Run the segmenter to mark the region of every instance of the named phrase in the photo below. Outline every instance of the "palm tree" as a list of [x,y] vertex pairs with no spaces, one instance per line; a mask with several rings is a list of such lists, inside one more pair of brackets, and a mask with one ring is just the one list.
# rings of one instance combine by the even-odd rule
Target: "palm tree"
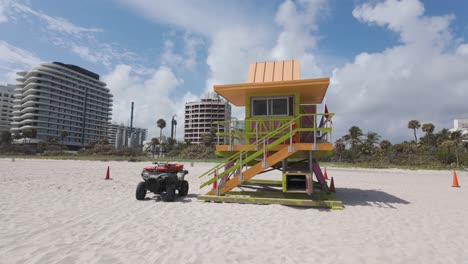
[[23,137],[24,138],[28,138],[28,144],[29,144],[33,135],[33,133],[32,129],[25,129],[25,131],[24,129],[22,133]]
[[160,144],[160,142],[158,138],[152,138],[151,141],[151,150],[153,158],[154,158],[154,157],[156,150],[156,146]]
[[430,123],[427,123],[422,125],[422,131],[426,133],[426,135],[425,136],[421,138],[422,143],[425,144],[433,146],[435,142],[433,133],[435,129],[435,127],[434,125]]
[[166,126],[166,122],[165,120],[161,118],[162,119],[158,119],[156,125],[157,123],[157,127],[160,128],[160,140],[161,142],[162,135],[162,131]]
[[439,131],[439,132],[435,134],[435,142],[438,146],[440,145],[447,140],[451,139],[450,138],[450,131],[448,129],[444,128],[443,129]]
[[422,127],[422,131],[426,133],[427,134],[432,134],[434,132],[435,126],[431,123],[425,123],[427,124],[423,124]]
[[387,140],[382,140],[379,144],[380,149],[382,154],[385,156],[389,156],[389,153],[390,149],[392,146],[391,142]]
[[2,143],[9,144],[7,145],[11,144],[12,140],[12,136],[10,132],[9,131],[6,131],[2,132],[0,140],[0,144]]
[[64,145],[64,139],[69,135],[67,131],[61,131],[59,135],[61,143],[61,144],[62,149]]
[[60,140],[63,141],[64,141],[65,138],[69,136],[67,135],[69,135],[67,131],[61,131],[60,134]]
[[343,139],[338,139],[335,143],[335,148],[334,148],[336,153],[339,157],[339,158],[340,163],[342,158],[342,154],[345,150],[346,148],[345,141],[344,143]]
[[408,123],[408,127],[409,129],[413,129],[414,133],[415,141],[417,144],[418,140],[417,142],[416,130],[420,128],[421,126],[419,121],[417,120],[410,120]]
[[366,137],[360,149],[361,154],[368,155],[370,155],[374,153],[375,151],[376,150],[374,145],[377,144],[380,137],[377,133],[369,131],[366,135]]
[[379,140],[381,136],[379,135],[377,134],[379,133],[371,132],[369,131],[366,136],[365,144],[366,143],[367,143],[373,146],[378,143]]
[[385,152],[389,152],[388,151],[392,145],[390,141],[386,140],[382,140],[379,145],[380,149]]
[[167,151],[169,152],[173,149],[177,142],[174,138],[170,137],[167,140]]
[[449,161],[449,156],[451,147],[455,146],[454,145],[454,142],[450,140],[445,140],[447,141],[444,141],[440,143],[440,147],[445,148],[446,148],[447,151],[445,163],[448,163]]
[[343,138],[344,142],[349,143],[351,147],[352,157],[352,158],[354,162],[356,148],[362,141],[363,132],[362,131],[359,127],[355,126],[353,126],[348,130],[349,134],[343,136]]
[[463,139],[462,132],[459,130],[455,130],[457,131],[452,132],[450,136],[452,142],[455,150],[457,167],[459,167],[459,159],[458,150],[463,144]]

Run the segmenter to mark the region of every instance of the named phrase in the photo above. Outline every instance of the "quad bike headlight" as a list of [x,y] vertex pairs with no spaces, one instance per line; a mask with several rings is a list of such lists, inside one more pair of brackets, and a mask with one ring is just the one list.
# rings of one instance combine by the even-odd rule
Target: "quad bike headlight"
[[144,170],[141,175],[144,179],[148,179],[150,175],[150,172],[146,170]]

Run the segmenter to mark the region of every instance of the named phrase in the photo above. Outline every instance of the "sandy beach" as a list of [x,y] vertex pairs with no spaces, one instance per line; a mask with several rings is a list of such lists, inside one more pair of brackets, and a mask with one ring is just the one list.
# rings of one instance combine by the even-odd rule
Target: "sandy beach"
[[[338,199],[343,201],[345,209],[340,211],[273,205],[207,203],[196,200],[197,195],[209,191],[199,189],[199,175],[215,165],[208,163],[184,163],[190,173],[187,177],[190,184],[189,196],[168,204],[157,199],[142,201],[135,200],[135,186],[141,180],[140,173],[146,163],[87,161],[30,160],[26,159],[0,159],[0,263],[270,263],[468,263],[468,172],[457,172],[461,188],[452,188],[452,171],[425,171],[327,168],[328,176],[334,176]],[[104,180],[107,166],[110,166],[111,180]],[[279,176],[278,172],[273,172],[265,177]]]

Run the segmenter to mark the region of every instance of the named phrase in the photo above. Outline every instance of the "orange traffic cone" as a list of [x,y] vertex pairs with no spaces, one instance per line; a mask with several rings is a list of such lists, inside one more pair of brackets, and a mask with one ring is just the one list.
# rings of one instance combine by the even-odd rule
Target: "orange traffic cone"
[[453,182],[452,187],[460,187],[460,186],[458,182],[456,171],[454,169],[453,176]]
[[331,192],[335,192],[334,180],[333,177],[331,178],[330,189],[329,187],[330,191]]
[[110,180],[110,166],[108,166],[106,175],[105,180]]
[[324,170],[324,176],[325,180],[329,180],[327,173],[327,171],[325,167]]
[[214,181],[212,186],[213,190],[217,188],[217,174],[215,169],[214,173],[214,177],[215,181]]

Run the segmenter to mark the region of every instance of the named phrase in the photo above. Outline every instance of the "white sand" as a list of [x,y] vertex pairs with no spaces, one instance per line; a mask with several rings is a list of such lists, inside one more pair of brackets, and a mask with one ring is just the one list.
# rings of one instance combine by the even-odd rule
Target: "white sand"
[[[273,205],[260,205],[205,203],[197,200],[196,195],[207,191],[199,189],[198,175],[214,165],[206,163],[185,164],[190,173],[188,177],[190,184],[189,196],[170,204],[153,199],[145,201],[135,201],[135,186],[141,180],[140,173],[145,163],[71,161],[0,159],[0,263],[255,263],[468,263],[468,172],[458,172],[458,178],[461,188],[452,188],[452,171],[420,171],[345,169],[328,168],[328,176],[334,176],[339,198],[344,202],[345,209],[341,211]],[[105,171],[110,164],[112,181],[104,181]]]

